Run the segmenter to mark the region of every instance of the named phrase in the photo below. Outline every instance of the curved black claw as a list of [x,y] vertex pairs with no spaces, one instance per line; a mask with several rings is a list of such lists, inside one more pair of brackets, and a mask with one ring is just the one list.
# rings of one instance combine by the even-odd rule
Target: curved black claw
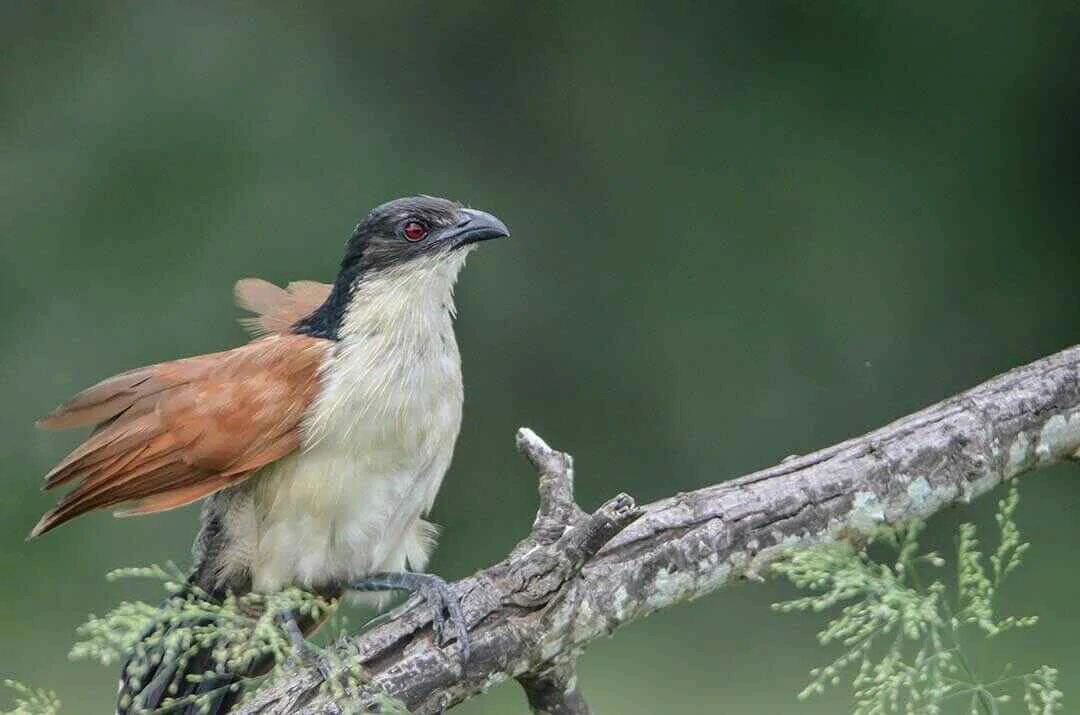
[[[362,591],[374,591],[397,590],[419,595],[433,608],[433,628],[437,645],[444,646],[455,636],[460,646],[463,665],[468,662],[470,655],[470,642],[461,602],[453,588],[441,578],[435,575],[411,572],[390,572],[373,574],[359,581],[348,584],[350,589]],[[453,629],[452,635],[447,631],[448,617]]]

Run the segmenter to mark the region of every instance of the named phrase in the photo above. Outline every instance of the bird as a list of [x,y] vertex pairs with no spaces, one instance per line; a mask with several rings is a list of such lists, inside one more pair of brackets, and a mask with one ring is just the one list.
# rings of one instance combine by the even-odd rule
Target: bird
[[[94,428],[89,437],[45,475],[45,488],[74,485],[35,525],[28,538],[35,538],[89,511],[114,507],[118,516],[154,514],[202,500],[188,583],[214,599],[249,593],[271,593],[294,586],[327,596],[396,590],[422,594],[434,610],[437,629],[451,622],[465,659],[468,645],[458,600],[442,578],[423,572],[435,542],[436,528],[426,520],[451,461],[462,418],[463,388],[460,355],[453,327],[455,282],[470,253],[482,242],[511,235],[505,223],[491,214],[436,196],[411,196],[378,205],[351,231],[333,284],[302,280],[282,288],[257,278],[243,279],[234,286],[236,303],[254,315],[243,322],[256,334],[250,342],[224,351],[155,364],[119,373],[80,393],[37,422],[44,429]],[[150,711],[169,697],[198,692],[198,685],[184,683],[182,664],[158,662],[158,677],[124,666],[117,713]],[[208,711],[225,713],[232,703],[226,694]]]

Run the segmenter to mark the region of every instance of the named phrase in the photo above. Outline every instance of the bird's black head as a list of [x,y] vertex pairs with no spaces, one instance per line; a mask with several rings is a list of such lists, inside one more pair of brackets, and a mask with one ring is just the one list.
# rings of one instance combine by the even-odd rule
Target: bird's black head
[[481,241],[509,236],[509,228],[493,215],[442,198],[427,196],[415,196],[396,199],[378,206],[355,228],[346,245],[346,252],[332,292],[326,303],[315,312],[294,326],[295,332],[336,340],[342,318],[352,293],[362,281],[388,270],[408,271],[411,267],[430,266],[434,263],[459,259],[463,250]]
[[446,253],[480,241],[509,236],[509,229],[497,218],[484,212],[466,208],[455,202],[440,198],[427,196],[417,196],[392,200],[373,209],[364,221],[357,226],[348,242],[342,270],[355,267],[364,272],[404,265],[416,258]]

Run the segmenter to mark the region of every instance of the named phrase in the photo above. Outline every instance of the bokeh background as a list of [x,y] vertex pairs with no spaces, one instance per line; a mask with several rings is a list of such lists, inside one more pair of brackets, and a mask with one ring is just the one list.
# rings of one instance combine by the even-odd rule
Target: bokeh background
[[[193,508],[139,521],[92,515],[28,545],[22,538],[53,500],[38,491],[40,477],[79,437],[35,432],[32,420],[83,386],[127,367],[231,346],[244,339],[230,295],[238,277],[331,279],[347,233],[372,205],[406,193],[443,194],[499,214],[515,236],[475,255],[460,284],[458,333],[465,362],[467,411],[455,461],[433,515],[446,529],[432,568],[447,577],[460,577],[503,556],[530,524],[535,504],[535,476],[512,449],[513,430],[526,424],[577,457],[579,499],[591,507],[620,489],[647,501],[728,478],[868,430],[1019,364],[1080,341],[1080,138],[1080,5],[1067,1],[595,3],[390,2],[228,3],[100,2],[4,3],[0,20],[0,448],[4,461],[0,527],[0,674],[58,690],[70,713],[109,712],[116,673],[65,659],[77,623],[127,597],[157,598],[157,591],[102,580],[110,567],[186,559],[196,517]],[[802,703],[795,701],[809,670],[832,654],[813,640],[820,618],[774,614],[767,605],[794,592],[782,583],[739,586],[632,626],[591,648],[581,660],[583,688],[600,713],[839,713],[847,702],[844,690]],[[1019,667],[1058,664],[1071,710],[1080,699],[1079,466],[1065,466],[1025,481],[1019,522],[1035,546],[1005,599],[1009,608],[1042,616],[1042,626],[1000,644]],[[959,520],[989,521],[993,499],[934,518],[928,544],[950,552]],[[473,715],[525,711],[517,686],[508,684],[460,709]]]

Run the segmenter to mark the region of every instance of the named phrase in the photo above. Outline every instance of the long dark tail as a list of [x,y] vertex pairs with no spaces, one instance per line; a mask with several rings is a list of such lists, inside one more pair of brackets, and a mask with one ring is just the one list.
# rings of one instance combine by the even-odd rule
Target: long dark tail
[[212,626],[213,622],[207,619],[181,619],[182,603],[190,599],[191,594],[177,594],[162,605],[159,619],[146,630],[122,667],[118,694],[117,715],[143,715],[160,712],[178,715],[222,715],[230,711],[242,695],[241,682],[244,676],[256,671],[257,663],[239,673],[223,673],[213,657],[212,645],[198,646],[193,635],[201,628]]
[[161,712],[179,715],[223,715],[231,710],[243,693],[239,686],[240,676],[221,674],[195,682],[188,680],[188,675],[202,675],[214,667],[209,650],[199,651],[183,665],[177,660],[172,660],[162,651],[151,651],[151,657],[160,656],[161,660],[138,663],[135,653],[124,663],[118,694],[117,715],[142,715]]
[[[249,633],[238,634],[235,630],[227,637],[213,618],[205,617],[207,600],[219,606],[225,595],[210,595],[193,585],[199,578],[198,571],[190,578],[188,588],[166,600],[159,610],[154,622],[145,630],[124,663],[121,671],[117,710],[117,715],[147,715],[160,712],[172,715],[222,715],[229,712],[243,695],[245,680],[267,674],[274,665],[274,655],[265,651],[240,658],[241,662],[220,663],[221,655],[215,656],[215,650],[228,653],[247,652]],[[309,613],[282,613],[303,638],[313,634],[329,615],[327,610]],[[254,618],[264,613],[259,605],[244,607],[245,615]],[[294,652],[294,656],[305,657],[303,652]],[[340,593],[326,598],[336,599]]]

